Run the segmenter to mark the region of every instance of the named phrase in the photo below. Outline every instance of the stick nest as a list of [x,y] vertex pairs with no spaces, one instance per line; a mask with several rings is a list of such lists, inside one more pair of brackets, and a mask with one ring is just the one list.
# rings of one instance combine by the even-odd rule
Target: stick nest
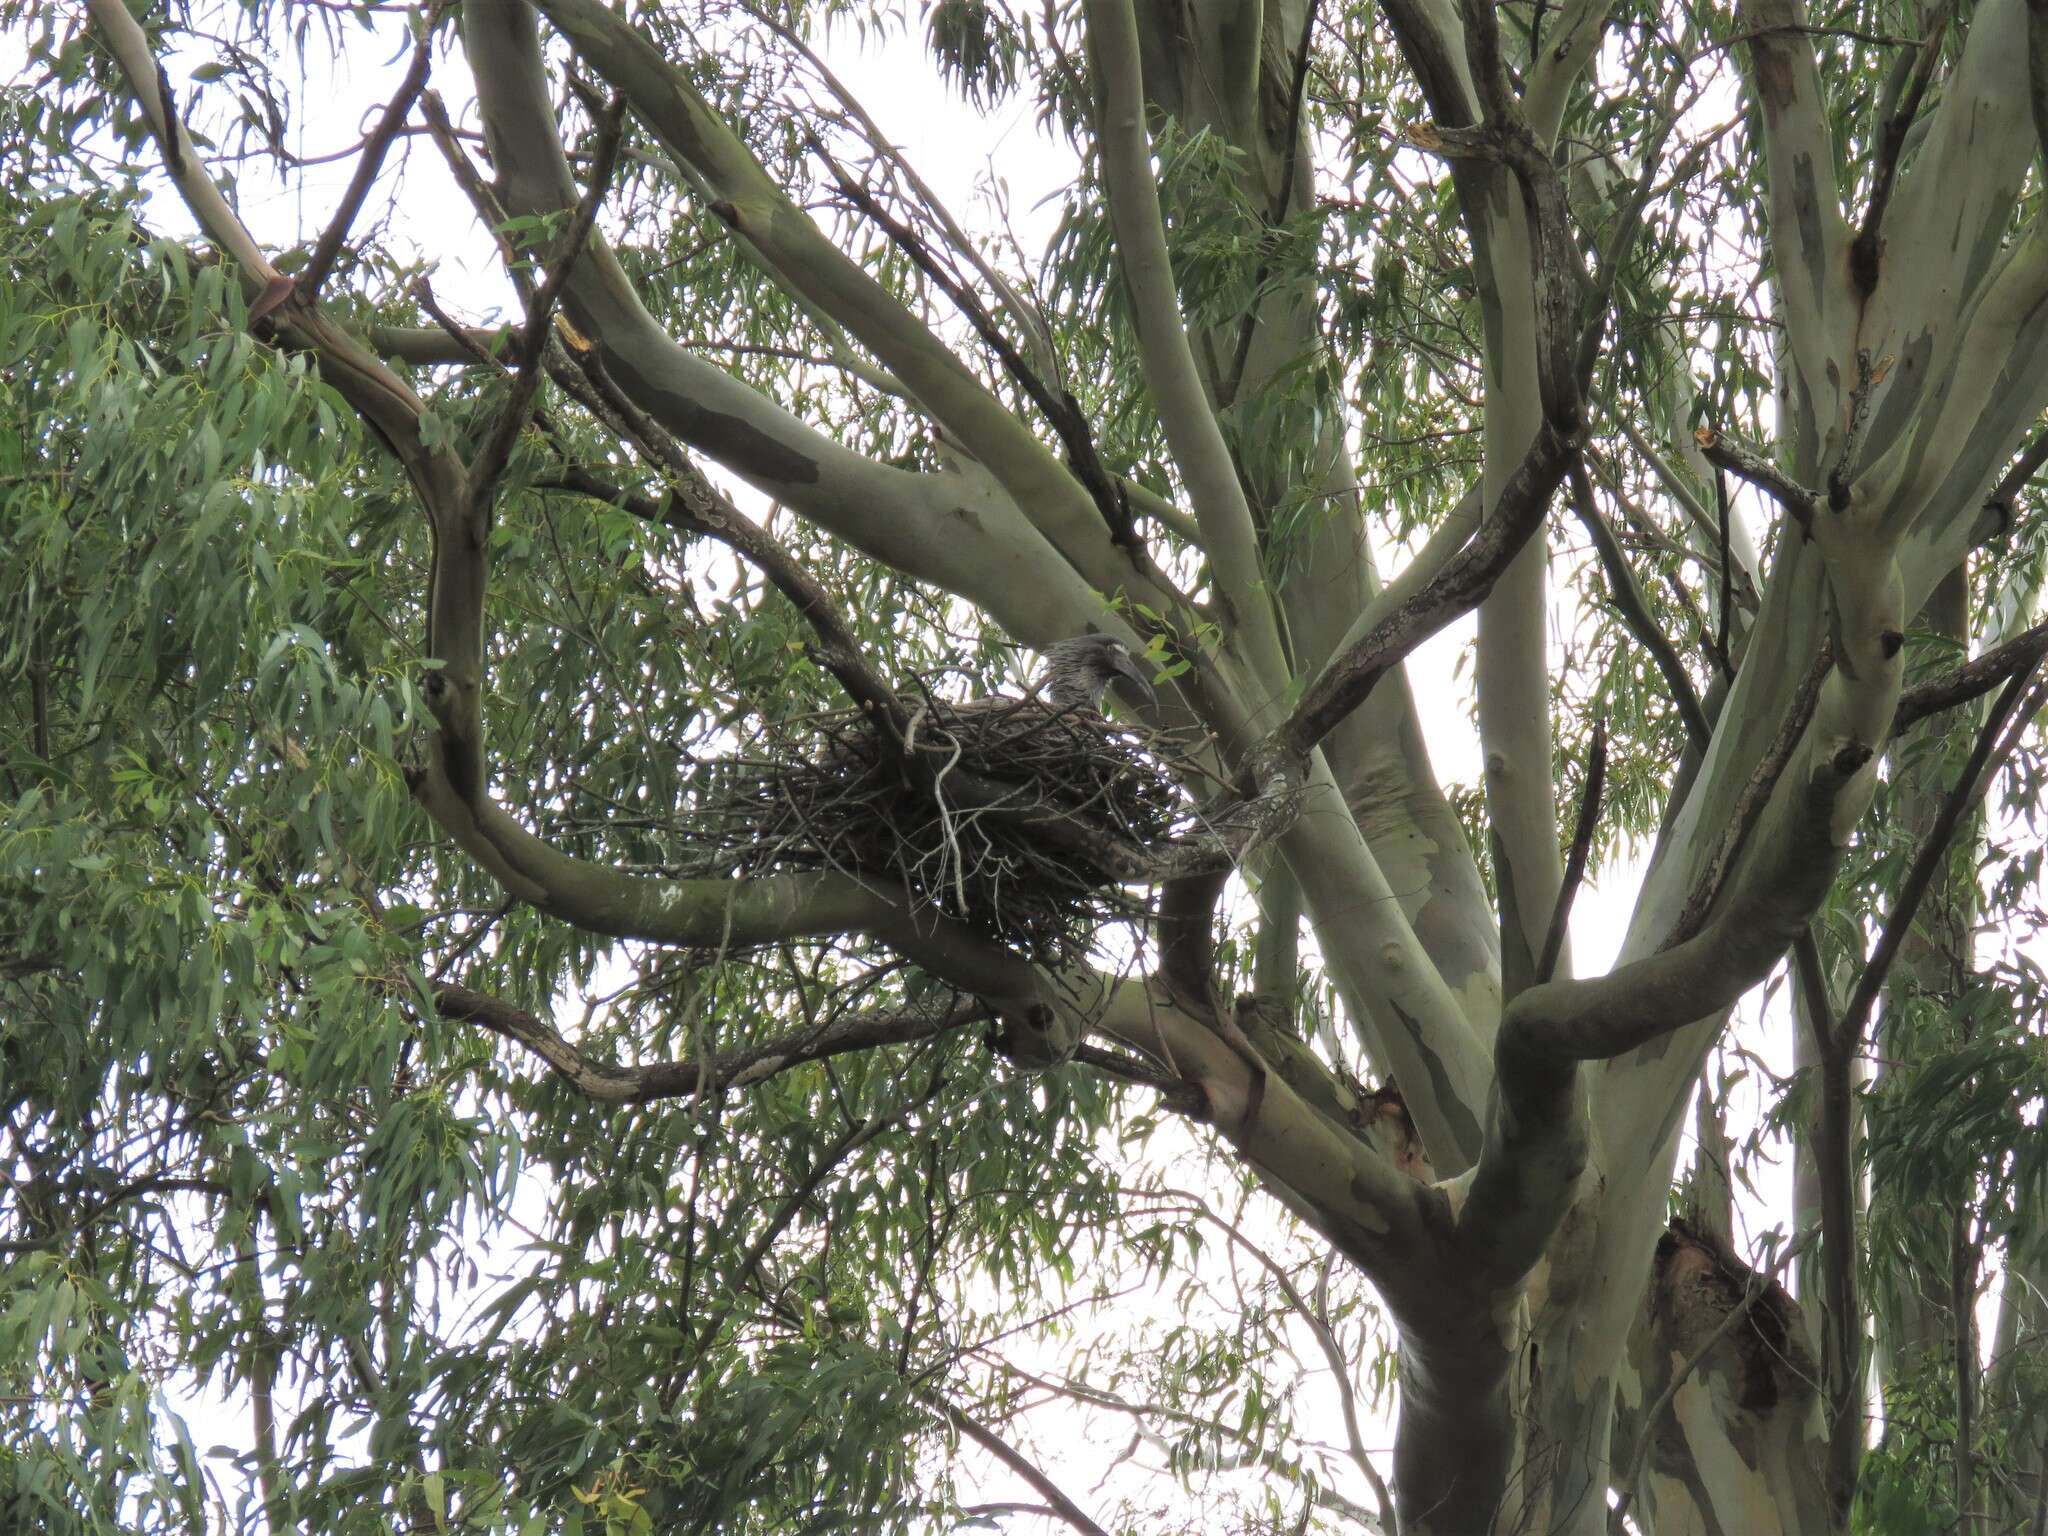
[[837,870],[908,890],[916,908],[945,915],[1045,964],[1079,959],[1099,925],[1146,912],[1142,894],[1128,889],[1153,852],[1193,826],[1194,814],[1153,737],[1142,741],[1089,709],[1057,709],[1037,698],[990,697],[959,704],[928,698],[908,702],[910,769],[879,726],[858,710],[811,715],[775,729],[764,751],[707,763],[683,819],[692,875]]

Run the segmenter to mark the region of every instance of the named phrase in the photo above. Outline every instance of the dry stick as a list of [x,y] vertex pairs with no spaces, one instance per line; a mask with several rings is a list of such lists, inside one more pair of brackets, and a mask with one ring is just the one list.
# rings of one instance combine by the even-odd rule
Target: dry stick
[[1753,1272],[1742,1299],[1675,1372],[1671,1381],[1641,1420],[1636,1449],[1626,1476],[1619,1485],[1622,1490],[1610,1520],[1610,1528],[1619,1527],[1632,1501],[1648,1456],[1655,1424],[1675,1399],[1678,1392],[1711,1351],[1755,1306],[1788,1263],[1812,1242],[1819,1228],[1809,1228],[1779,1253],[1767,1270]]
[[1964,770],[1945,799],[1920,848],[1836,1028],[1836,1049],[1852,1050],[1859,1046],[1877,997],[1911,927],[1919,905],[1932,884],[1947,849],[1965,815],[1983,795],[2048,697],[2048,682],[2030,686],[2038,661],[2012,677],[1981,729]]
[[1711,463],[1762,489],[1782,506],[1804,530],[1810,529],[1811,521],[1820,503],[1820,495],[1791,479],[1761,451],[1719,430],[1704,427],[1695,432],[1695,440],[1703,456]]
[[1860,295],[1868,297],[1878,284],[1882,251],[1881,228],[1893,191],[1906,138],[1940,56],[1940,40],[1947,23],[1947,4],[1940,6],[1914,60],[1909,83],[1897,107],[1885,122],[1881,133],[1871,200],[1849,253],[1850,272]]
[[1831,1479],[1837,1499],[1846,1499],[1854,1486],[1863,1449],[1861,1336],[1854,1233],[1851,1063],[1861,1046],[1876,999],[1965,816],[1977,804],[2031,722],[2048,688],[2030,687],[2037,662],[2013,676],[1978,733],[1967,763],[1942,803],[1919,849],[1839,1020],[1833,1019],[1818,950],[1809,928],[1795,944],[1796,968],[1820,1048],[1821,1086],[1815,1151],[1822,1195],[1823,1291],[1827,1304],[1826,1353]]
[[934,1393],[927,1395],[927,1401],[940,1412],[957,1431],[981,1445],[1025,1481],[1070,1525],[1084,1536],[1108,1536],[1107,1532],[1095,1522],[1033,1463],[989,1428]]
[[1807,674],[1788,703],[1778,731],[1735,801],[1720,839],[1661,948],[1672,948],[1700,931],[1769,802],[1773,792],[1811,720],[1823,683],[1833,667],[1832,642],[1823,641]]
[[595,223],[597,213],[608,190],[624,131],[625,98],[618,94],[603,112],[588,186],[576,206],[560,250],[542,282],[530,297],[513,386],[493,425],[492,431],[471,465],[473,501],[478,508],[487,506],[519,435],[526,425],[540,383],[542,358],[551,334],[554,309]]
[[388,151],[424,87],[430,66],[432,37],[439,15],[431,12],[423,22],[408,70],[377,124],[363,144],[361,157],[332,219],[323,230],[296,284],[299,294],[309,301],[316,298],[339,256],[340,250],[381,170]]
[[2030,668],[2048,653],[2048,622],[2044,622],[1942,675],[1907,690],[1902,694],[1891,728],[1894,737],[1926,717],[1982,696],[2023,668]]
[[942,265],[917,233],[896,219],[829,156],[825,156],[843,195],[880,228],[947,295],[1054,429],[1068,455],[1070,467],[1097,506],[1111,532],[1112,543],[1132,549],[1139,543],[1126,493],[1102,463],[1086,415],[1070,391],[1057,392],[1042,379],[1002,331],[976,295]]
[[1669,691],[1695,749],[1704,751],[1712,732],[1690,678],[1676,650],[1655,621],[1610,525],[1597,507],[1582,456],[1575,456],[1570,469],[1571,505],[1590,536],[1606,574],[1612,600],[1630,630],[1650,654]]
[[1536,984],[1549,981],[1554,974],[1568,930],[1570,912],[1583,877],[1598,821],[1607,763],[1607,733],[1604,717],[1595,720],[1577,823],[1535,977]]

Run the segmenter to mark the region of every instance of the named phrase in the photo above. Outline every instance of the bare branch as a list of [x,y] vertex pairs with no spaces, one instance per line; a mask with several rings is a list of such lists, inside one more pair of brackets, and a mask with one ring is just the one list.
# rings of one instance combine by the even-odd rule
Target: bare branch
[[567,1041],[545,1019],[494,996],[452,983],[432,988],[440,1015],[480,1026],[532,1052],[581,1095],[603,1104],[638,1104],[670,1098],[714,1095],[749,1085],[801,1065],[853,1052],[935,1038],[994,1015],[979,1001],[957,1002],[947,1009],[850,1014],[769,1040],[696,1059],[624,1069],[593,1062]]
[[2048,698],[2048,683],[2030,686],[2038,660],[2013,675],[1981,728],[1962,773],[1942,803],[1917,852],[1835,1029],[1834,1050],[1849,1054],[1858,1049],[1879,994],[1917,914],[1918,908],[1938,873],[1951,842],[1966,815],[1979,803],[1992,781]]
[[617,96],[601,114],[588,187],[575,208],[560,247],[544,279],[527,299],[527,313],[511,390],[499,410],[490,433],[471,465],[471,494],[482,507],[486,507],[527,419],[540,384],[542,359],[552,332],[554,307],[589,236],[609,185],[624,131],[625,101]]
[[1893,734],[1900,734],[1927,717],[1980,697],[2017,673],[2034,666],[2048,651],[2048,623],[2041,623],[1937,677],[1904,690],[1893,722]]
[[1808,530],[1821,499],[1818,494],[1796,483],[1773,463],[1766,454],[1716,429],[1703,427],[1695,433],[1695,441],[1709,462],[1762,489],[1782,506],[1804,530]]
[[1582,459],[1575,459],[1570,469],[1571,505],[1589,534],[1607,577],[1610,596],[1630,630],[1649,653],[1664,681],[1693,746],[1703,751],[1712,733],[1694,686],[1673,646],[1648,610],[1646,601],[1616,537],[1599,510]]
[[988,1427],[936,1393],[927,1391],[924,1398],[956,1431],[979,1444],[1033,1488],[1066,1523],[1083,1536],[1110,1536],[1031,1461]]
[[1595,721],[1577,824],[1534,980],[1540,983],[1553,978],[1568,933],[1570,913],[1584,873],[1598,821],[1607,762],[1607,734],[1604,718]]
[[413,104],[424,87],[429,72],[433,37],[440,15],[432,10],[420,21],[413,57],[398,89],[364,143],[358,164],[332,218],[320,235],[304,269],[297,278],[298,292],[309,301],[315,298],[326,281],[370,191],[382,169],[387,152],[403,126]]
[[943,265],[916,232],[893,217],[870,192],[827,157],[843,194],[885,233],[953,301],[1012,378],[1039,409],[1059,437],[1071,468],[1100,510],[1113,542],[1136,551],[1140,546],[1124,481],[1111,475],[1101,461],[1090,424],[1072,392],[1054,390],[1013,345],[972,290]]
[[1331,658],[1262,750],[1304,755],[1366,699],[1378,682],[1432,635],[1479,604],[1542,523],[1552,495],[1564,477],[1573,452],[1571,440],[1545,423],[1478,532],[1417,592]]

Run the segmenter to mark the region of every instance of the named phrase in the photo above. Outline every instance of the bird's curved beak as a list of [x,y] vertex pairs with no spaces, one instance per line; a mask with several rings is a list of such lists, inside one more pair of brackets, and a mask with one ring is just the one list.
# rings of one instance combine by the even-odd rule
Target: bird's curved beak
[[1113,670],[1121,681],[1130,684],[1129,688],[1119,688],[1127,700],[1133,702],[1140,698],[1149,706],[1157,706],[1157,695],[1150,677],[1150,670],[1143,662],[1123,650],[1113,652]]

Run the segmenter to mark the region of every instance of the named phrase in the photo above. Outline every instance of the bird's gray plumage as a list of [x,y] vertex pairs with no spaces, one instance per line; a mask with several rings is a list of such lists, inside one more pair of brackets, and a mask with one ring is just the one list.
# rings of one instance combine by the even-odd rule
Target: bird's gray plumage
[[1136,694],[1149,702],[1157,699],[1147,671],[1120,638],[1103,634],[1089,634],[1057,642],[1044,650],[1047,666],[1038,688],[1043,698],[1058,709],[1085,708],[1097,711],[1111,686],[1121,680],[1130,683]]

